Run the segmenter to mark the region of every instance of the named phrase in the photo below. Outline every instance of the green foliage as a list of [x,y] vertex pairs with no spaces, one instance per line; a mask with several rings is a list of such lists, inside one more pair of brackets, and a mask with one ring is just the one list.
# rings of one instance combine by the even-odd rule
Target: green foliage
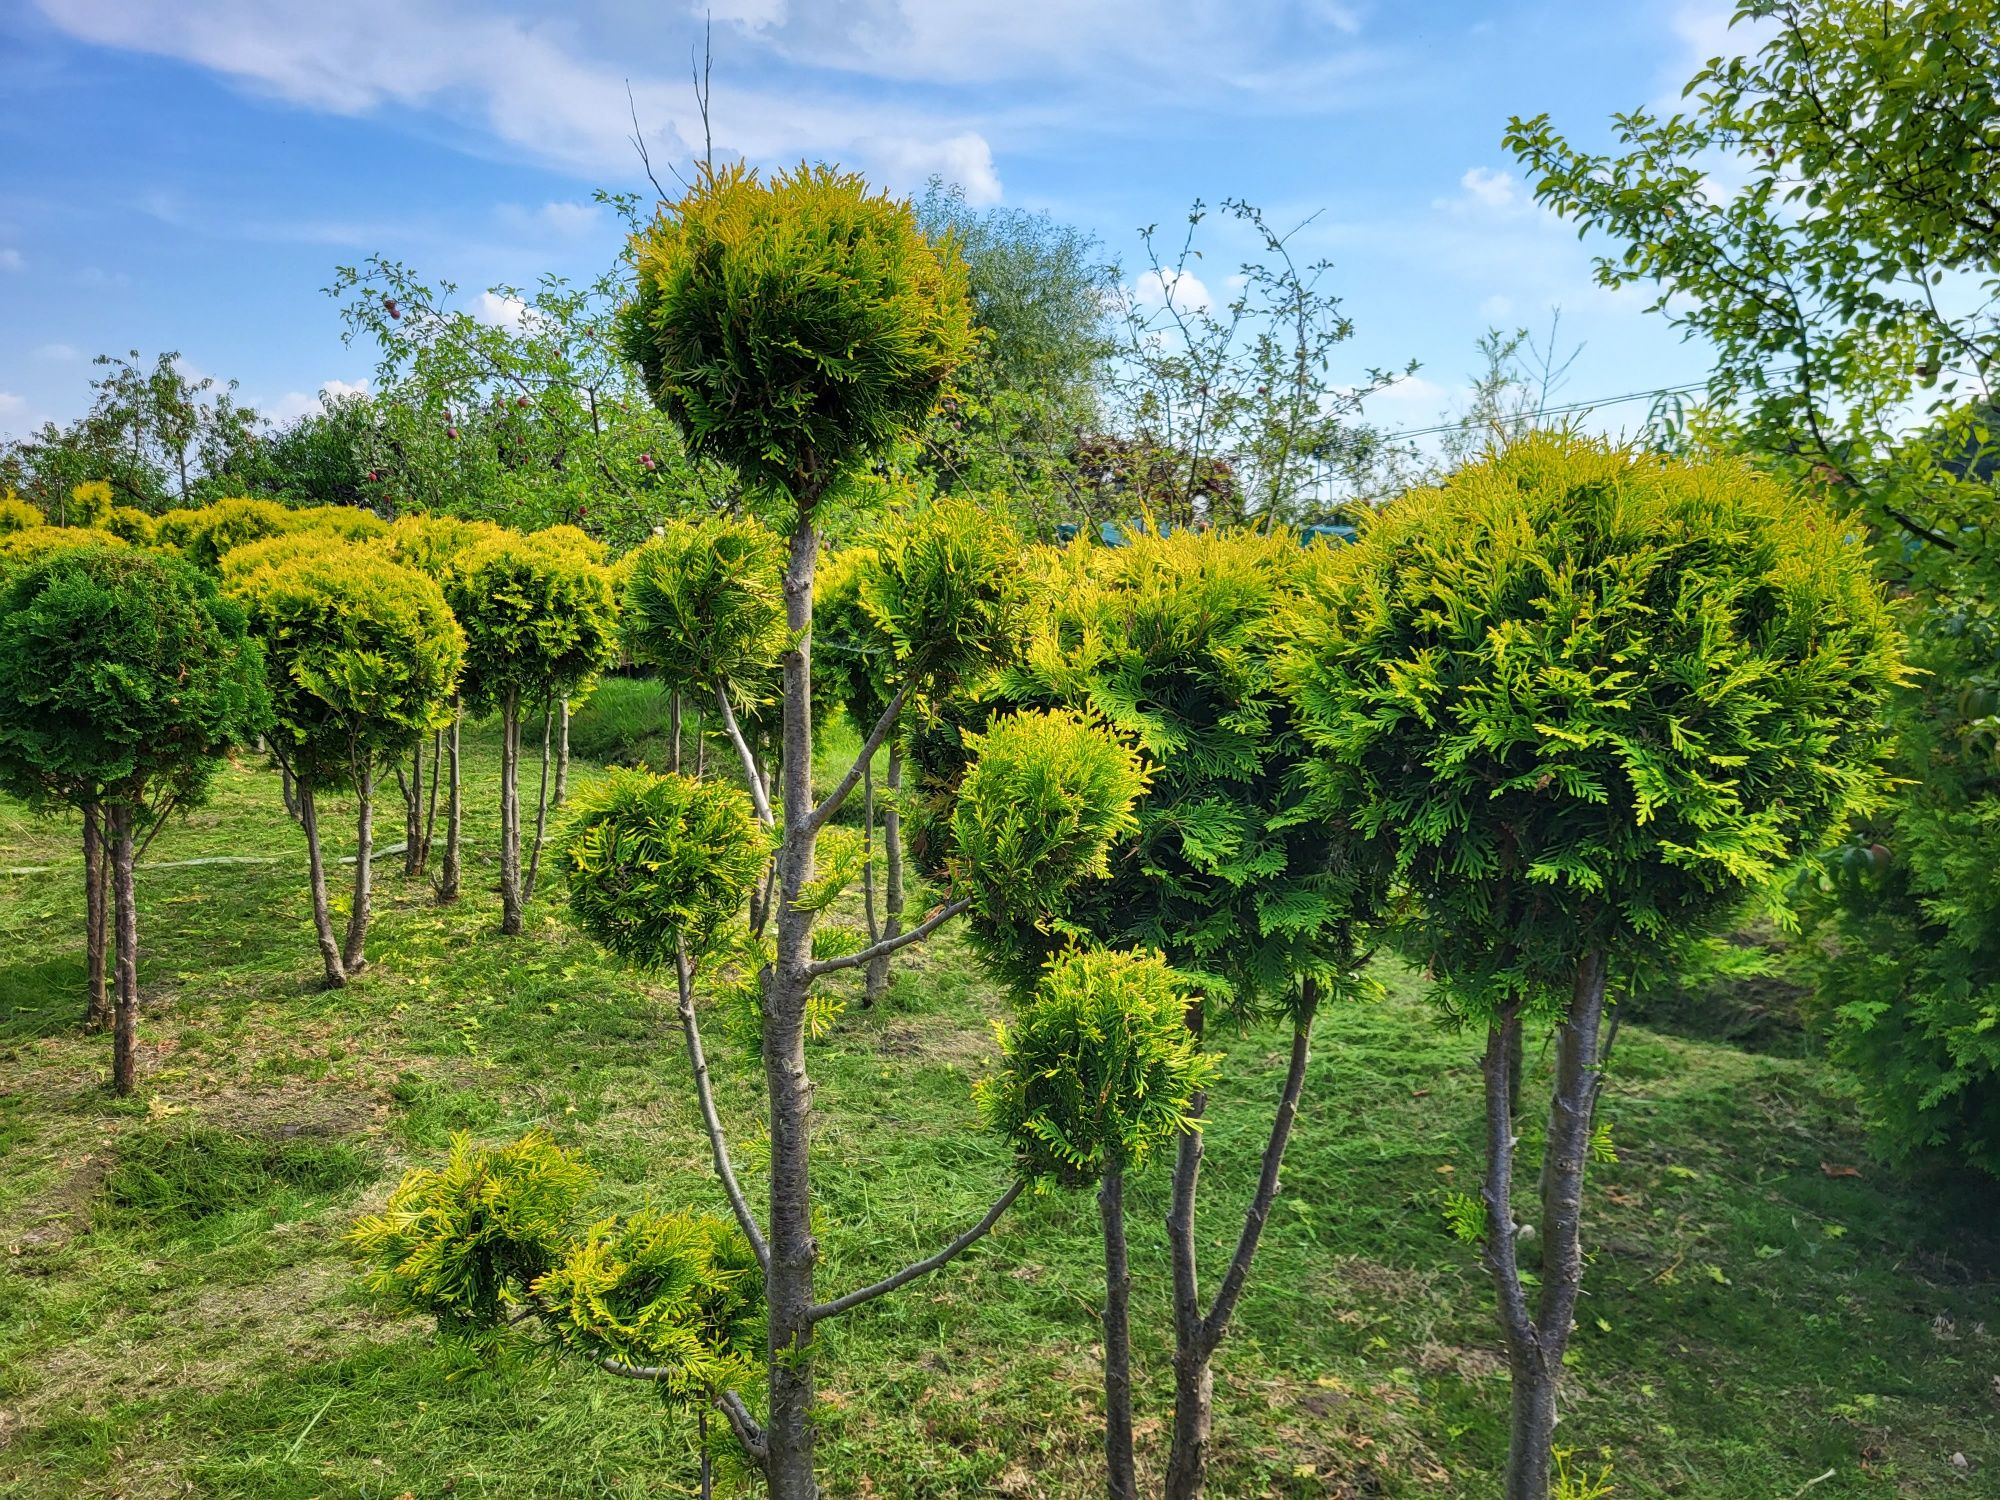
[[538,1130],[500,1149],[474,1147],[469,1134],[454,1134],[447,1163],[440,1169],[412,1168],[391,1194],[383,1211],[359,1218],[347,1238],[356,1255],[373,1263],[366,1284],[398,1308],[435,1317],[443,1330],[469,1332],[498,1326],[510,1305],[525,1301],[535,1280],[562,1262],[571,1250],[580,1202],[595,1180],[593,1172]]
[[160,518],[159,540],[175,546],[188,559],[212,573],[219,573],[222,557],[235,547],[292,529],[294,513],[273,501],[231,497],[196,510],[173,511]]
[[388,528],[387,541],[396,562],[426,574],[442,583],[448,576],[456,561],[478,543],[504,536],[503,529],[488,521],[462,519],[447,515],[409,514],[398,517]]
[[889,645],[881,638],[875,620],[863,603],[863,586],[880,562],[874,548],[854,544],[832,553],[816,568],[813,624],[815,686],[822,684],[849,719],[864,735],[872,730],[894,690],[888,685],[894,666]]
[[265,650],[276,723],[273,741],[299,780],[315,788],[347,786],[372,766],[402,756],[419,737],[448,721],[467,645],[437,583],[375,551],[327,539],[306,555],[250,570],[231,584]]
[[1898,698],[1896,720],[1902,736],[1892,770],[1905,784],[1888,809],[1830,855],[1804,895],[1810,937],[1806,955],[1817,993],[1815,1009],[1834,1058],[1852,1071],[1882,1146],[1899,1160],[1930,1154],[1953,1157],[2000,1177],[2000,863],[1993,858],[2000,827],[2000,623],[1968,598],[1925,618],[1911,640],[1915,680]]
[[1109,872],[1112,844],[1137,830],[1134,804],[1149,786],[1150,776],[1136,751],[1098,724],[1073,711],[1015,712],[996,719],[985,733],[965,736],[970,763],[960,784],[952,817],[954,889],[970,899],[969,917],[975,941],[1012,983],[1032,984],[1047,958],[1075,929],[1061,919],[1072,886]]
[[604,678],[588,699],[573,714],[570,729],[571,755],[595,763],[624,766],[667,765],[671,756],[670,719],[670,692],[658,680],[613,674]]
[[46,522],[43,512],[32,505],[21,500],[10,489],[4,497],[0,497],[0,536],[6,536],[26,529],[44,526]]
[[927,242],[908,203],[869,193],[860,177],[809,165],[764,181],[737,166],[703,173],[694,188],[633,239],[638,292],[624,319],[625,348],[696,455],[713,455],[734,466],[751,485],[778,491],[810,509],[835,480],[919,422],[933,408],[947,378],[968,354],[972,339],[965,269],[954,245]]
[[369,541],[386,535],[390,527],[373,511],[353,505],[329,504],[304,507],[291,510],[288,516],[292,527],[310,532],[329,533],[351,542]]
[[1061,705],[1092,714],[1138,745],[1152,774],[1138,809],[1138,837],[1119,849],[1108,879],[1078,888],[1064,916],[1110,945],[1156,947],[1199,980],[1205,995],[1247,1007],[1292,996],[1303,977],[1338,985],[1356,962],[1361,936],[1383,905],[1387,856],[1345,822],[1316,815],[1304,805],[1306,748],[1276,682],[1276,667],[1311,558],[1292,535],[1232,531],[1136,538],[1123,548],[1078,546],[1053,555],[1032,588],[1021,638],[1000,675],[1001,692],[1016,702]]
[[588,1354],[655,1371],[660,1393],[669,1401],[706,1406],[723,1390],[748,1381],[758,1371],[764,1338],[762,1276],[748,1242],[733,1222],[684,1210],[670,1213],[642,1212],[593,1224],[533,1287],[559,1334],[572,1346]]
[[445,594],[465,635],[466,697],[475,708],[499,707],[511,693],[523,704],[540,705],[576,695],[617,657],[617,614],[608,573],[572,548],[548,545],[510,533],[498,533],[474,544],[448,569]]
[[1443,1215],[1448,1231],[1461,1243],[1476,1247],[1484,1244],[1487,1232],[1488,1216],[1486,1205],[1480,1197],[1460,1190],[1452,1189],[1445,1192],[1443,1202]]
[[329,550],[329,538],[323,533],[310,530],[288,530],[234,547],[222,556],[218,573],[224,590],[235,590],[248,578],[259,571],[321,556]]
[[708,954],[722,928],[737,917],[766,864],[771,843],[744,793],[722,782],[616,769],[577,797],[560,853],[572,911],[581,927],[600,943],[627,961],[653,967],[672,966],[679,944],[697,961]]
[[116,547],[68,547],[25,565],[0,592],[0,785],[32,802],[103,803],[159,812],[200,802],[219,754],[258,735],[270,715],[258,644],[247,636],[243,611],[188,564]]
[[1897,634],[1850,524],[1737,462],[1649,459],[1583,440],[1535,438],[1388,507],[1355,546],[1320,555],[1287,674],[1328,810],[1397,842],[1397,872],[1423,903],[1406,936],[1462,1005],[1563,993],[1584,953],[1641,962],[1733,915],[1747,894],[1878,793],[1879,708],[1900,671]]
[[108,534],[51,526],[31,526],[10,533],[0,534],[0,583],[35,560],[77,547],[120,548],[126,544]]
[[878,524],[860,570],[859,601],[890,655],[888,686],[908,684],[931,695],[986,667],[1003,638],[1018,568],[1019,541],[1013,531],[977,505],[960,500],[941,500],[913,513],[887,516]]
[[740,706],[760,696],[788,641],[783,594],[784,550],[781,538],[757,521],[717,516],[695,522],[673,521],[631,555],[624,597],[626,645],[634,659],[653,665],[673,690],[704,700],[723,687]]
[[1200,1128],[1189,1112],[1192,1098],[1213,1080],[1216,1068],[1184,1021],[1192,993],[1187,980],[1156,954],[1075,948],[1050,960],[1010,1025],[996,1025],[1003,1069],[975,1087],[989,1124],[1013,1144],[1022,1176],[1073,1187],[1094,1183],[1112,1166],[1134,1171],[1177,1136]]
[[108,534],[134,546],[152,547],[156,540],[156,525],[152,517],[135,508],[127,506],[115,506],[109,512],[103,524]]

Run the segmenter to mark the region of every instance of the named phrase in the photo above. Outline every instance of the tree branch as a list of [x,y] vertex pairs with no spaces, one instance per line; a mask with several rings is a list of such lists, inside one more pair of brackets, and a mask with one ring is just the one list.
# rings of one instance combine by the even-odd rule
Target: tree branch
[[768,795],[758,770],[755,757],[742,731],[729,701],[726,688],[718,683],[716,694],[726,734],[736,749],[740,759],[757,818],[768,829],[774,827],[774,818]]
[[926,938],[946,921],[969,908],[970,898],[962,898],[948,903],[916,926],[891,938],[885,939],[855,953],[815,962],[808,966],[807,973],[811,979],[846,969],[862,966]]
[[1260,1177],[1231,1261],[1210,1309],[1200,1325],[1203,1352],[1210,1355],[1221,1341],[1245,1284],[1278,1188],[1281,1167],[1296,1115],[1309,1060],[1312,1030],[1319,997],[1317,982],[1308,978],[1302,986],[1299,1009],[1294,1019],[1290,1064],[1263,1157]]
[[745,1453],[761,1470],[768,1462],[768,1443],[763,1429],[748,1410],[740,1394],[732,1390],[725,1390],[716,1397],[715,1405],[723,1413]]
[[692,971],[684,943],[676,943],[678,1005],[688,1055],[694,1077],[698,1100],[712,1148],[715,1169],[738,1222],[750,1244],[760,1268],[769,1273],[770,1252],[734,1172],[720,1118],[714,1102],[712,1087],[693,1002]]
[[859,782],[866,767],[893,729],[909,692],[909,686],[907,682],[894,693],[853,763],[840,781],[812,811],[807,824],[809,832],[817,833],[839,809]]
[[814,1323],[839,1315],[898,1288],[941,1267],[970,1247],[990,1231],[1001,1216],[1025,1189],[1025,1182],[1017,1178],[999,1197],[980,1221],[933,1256],[913,1264],[880,1281],[827,1303],[810,1308],[807,1319]]

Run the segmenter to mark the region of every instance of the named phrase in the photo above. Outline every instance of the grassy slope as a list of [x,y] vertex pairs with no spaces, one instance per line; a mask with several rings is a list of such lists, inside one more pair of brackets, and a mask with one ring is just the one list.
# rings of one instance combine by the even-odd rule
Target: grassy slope
[[[468,900],[441,911],[389,861],[381,873],[371,972],[344,993],[316,990],[302,847],[268,771],[229,770],[210,809],[160,835],[154,861],[257,852],[280,863],[141,871],[144,1095],[125,1105],[105,1094],[106,1042],[81,1034],[80,890],[73,829],[0,802],[0,866],[58,862],[56,874],[0,877],[0,1490],[26,1496],[594,1496],[693,1493],[687,1434],[638,1386],[522,1357],[481,1368],[361,1298],[338,1237],[410,1161],[434,1159],[454,1128],[497,1140],[538,1122],[586,1153],[608,1206],[692,1199],[719,1210],[665,997],[608,966],[563,927],[558,891],[538,900],[523,940],[498,938],[493,862],[494,740],[474,735]],[[1870,1165],[1856,1178],[1821,1168],[1863,1160],[1849,1109],[1814,1065],[1626,1031],[1608,1101],[1622,1160],[1592,1173],[1589,1271],[1563,1435],[1630,1496],[1785,1497],[1830,1470],[1813,1498],[1989,1494],[2000,1469],[2000,1334],[1992,1247],[1949,1225],[1978,1215]],[[1326,1017],[1284,1191],[1237,1328],[1219,1355],[1216,1495],[1490,1495],[1506,1397],[1483,1278],[1440,1222],[1442,1192],[1478,1172],[1473,1045],[1435,1029],[1416,978],[1397,974],[1386,1004]],[[1085,1495],[1095,1492],[1097,1246],[1087,1200],[1027,1199],[967,1261],[831,1327],[824,1338],[825,1469],[842,1496]],[[978,1214],[1006,1177],[1005,1154],[979,1131],[967,1086],[992,1055],[987,1024],[1003,1003],[954,940],[905,962],[886,1008],[851,1012],[816,1052],[824,1289],[839,1290],[924,1253]],[[1281,1036],[1233,1038],[1211,1138],[1202,1229],[1212,1277],[1233,1238],[1283,1057]],[[1139,1183],[1133,1220],[1143,1444],[1157,1458],[1169,1395],[1163,1173]],[[723,1103],[754,1176],[756,1079],[742,1048],[715,1036]]]

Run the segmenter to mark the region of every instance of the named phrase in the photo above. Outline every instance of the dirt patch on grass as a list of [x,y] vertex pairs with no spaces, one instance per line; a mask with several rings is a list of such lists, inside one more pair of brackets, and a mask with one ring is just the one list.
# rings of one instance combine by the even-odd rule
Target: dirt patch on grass
[[876,1041],[876,1050],[886,1058],[918,1064],[972,1068],[991,1062],[997,1055],[997,1047],[990,1031],[967,1027],[948,1015],[899,1017],[885,1025]]

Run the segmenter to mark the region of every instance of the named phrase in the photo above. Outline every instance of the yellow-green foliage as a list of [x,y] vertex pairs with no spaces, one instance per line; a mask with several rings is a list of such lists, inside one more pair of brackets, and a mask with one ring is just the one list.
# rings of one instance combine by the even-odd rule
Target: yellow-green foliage
[[697,522],[674,520],[632,554],[625,594],[625,640],[633,658],[655,666],[670,688],[705,697],[724,687],[740,705],[758,697],[788,641],[783,592],[784,546],[777,534],[755,520],[714,517]]
[[324,505],[288,510],[289,527],[332,534],[349,541],[365,541],[385,536],[389,526],[372,511],[354,506],[342,505]]
[[75,526],[101,528],[107,525],[114,507],[113,489],[109,481],[97,480],[78,484],[72,491],[67,523]]
[[42,512],[32,505],[19,499],[16,493],[10,489],[0,501],[0,538],[28,529],[45,525],[45,518]]
[[505,535],[504,529],[491,522],[425,514],[411,514],[398,517],[388,528],[387,541],[396,562],[416,569],[442,582],[456,560],[478,543]]
[[213,573],[219,573],[221,557],[234,547],[292,529],[292,511],[273,501],[231,497],[197,509],[169,511],[159,518],[156,535],[159,542],[177,548],[185,557]]
[[805,165],[765,181],[744,167],[702,172],[698,184],[633,240],[638,295],[624,316],[624,341],[653,394],[685,433],[691,453],[720,457],[751,483],[811,502],[863,457],[878,451],[929,413],[950,374],[970,353],[973,337],[966,269],[954,243],[928,243],[908,202],[870,193],[860,177]]
[[347,544],[330,542],[327,532],[315,530],[293,530],[279,533],[233,548],[221,557],[220,576],[225,587],[234,588],[250,575],[258,570],[327,554],[330,545],[336,545],[336,551]]
[[0,533],[0,581],[26,564],[41,557],[70,548],[89,546],[124,547],[125,543],[107,533],[35,524],[10,533]]
[[254,568],[231,583],[265,648],[276,722],[273,741],[302,782],[321,787],[343,785],[381,759],[402,755],[419,736],[448,721],[465,650],[464,638],[436,581],[399,565],[377,550],[322,537],[319,549],[270,566]]
[[560,523],[529,533],[534,540],[545,545],[569,549],[590,562],[600,566],[607,566],[610,559],[610,549],[604,542],[592,537],[574,525]]
[[533,1287],[561,1338],[582,1352],[652,1371],[663,1398],[706,1406],[723,1390],[749,1381],[757,1371],[764,1338],[762,1275],[750,1246],[735,1223],[683,1209],[667,1213],[643,1211],[594,1223]]
[[1537,437],[1388,506],[1351,547],[1318,554],[1286,674],[1328,813],[1395,841],[1397,873],[1423,904],[1409,941],[1461,1002],[1563,994],[1583,953],[1654,960],[1737,910],[1745,894],[1801,851],[1817,847],[1878,790],[1882,701],[1900,673],[1898,635],[1869,567],[1860,526],[1732,460],[1675,461],[1578,439]]
[[523,703],[537,705],[576,695],[617,657],[617,614],[608,573],[573,549],[543,544],[518,534],[503,532],[472,544],[446,571],[444,582],[451,607],[466,635],[466,696],[478,706],[498,706],[512,693]]
[[973,901],[969,915],[975,940],[1007,977],[1020,984],[1032,983],[1046,958],[1074,931],[1058,918],[1073,885],[1107,874],[1110,845],[1138,828],[1133,806],[1151,781],[1138,753],[1102,726],[1070,711],[1012,713],[998,718],[984,734],[964,736],[971,762],[959,787],[952,819],[954,889]]
[[134,546],[153,547],[156,541],[156,522],[146,513],[131,506],[113,506],[102,524],[108,533]]
[[593,938],[626,960],[655,968],[673,965],[678,944],[697,962],[707,955],[719,930],[739,916],[768,859],[770,839],[755,817],[747,795],[723,782],[615,769],[576,798],[561,850],[571,909],[578,922]]
[[366,1284],[401,1309],[435,1316],[443,1328],[468,1330],[496,1325],[509,1304],[522,1301],[531,1284],[569,1253],[578,1217],[578,1205],[595,1181],[594,1174],[540,1131],[533,1131],[507,1147],[476,1148],[467,1134],[454,1135],[446,1164],[440,1169],[412,1168],[391,1194],[383,1211],[358,1219],[347,1240],[357,1254],[373,1262]]
[[1155,953],[1078,949],[1058,955],[1044,969],[1010,1025],[995,1025],[1003,1061],[1000,1072],[974,1089],[989,1123],[1013,1144],[1021,1176],[1076,1187],[1096,1182],[1110,1167],[1133,1171],[1177,1136],[1199,1129],[1189,1110],[1193,1095],[1213,1081],[1215,1066],[1185,1022],[1191,986]]

